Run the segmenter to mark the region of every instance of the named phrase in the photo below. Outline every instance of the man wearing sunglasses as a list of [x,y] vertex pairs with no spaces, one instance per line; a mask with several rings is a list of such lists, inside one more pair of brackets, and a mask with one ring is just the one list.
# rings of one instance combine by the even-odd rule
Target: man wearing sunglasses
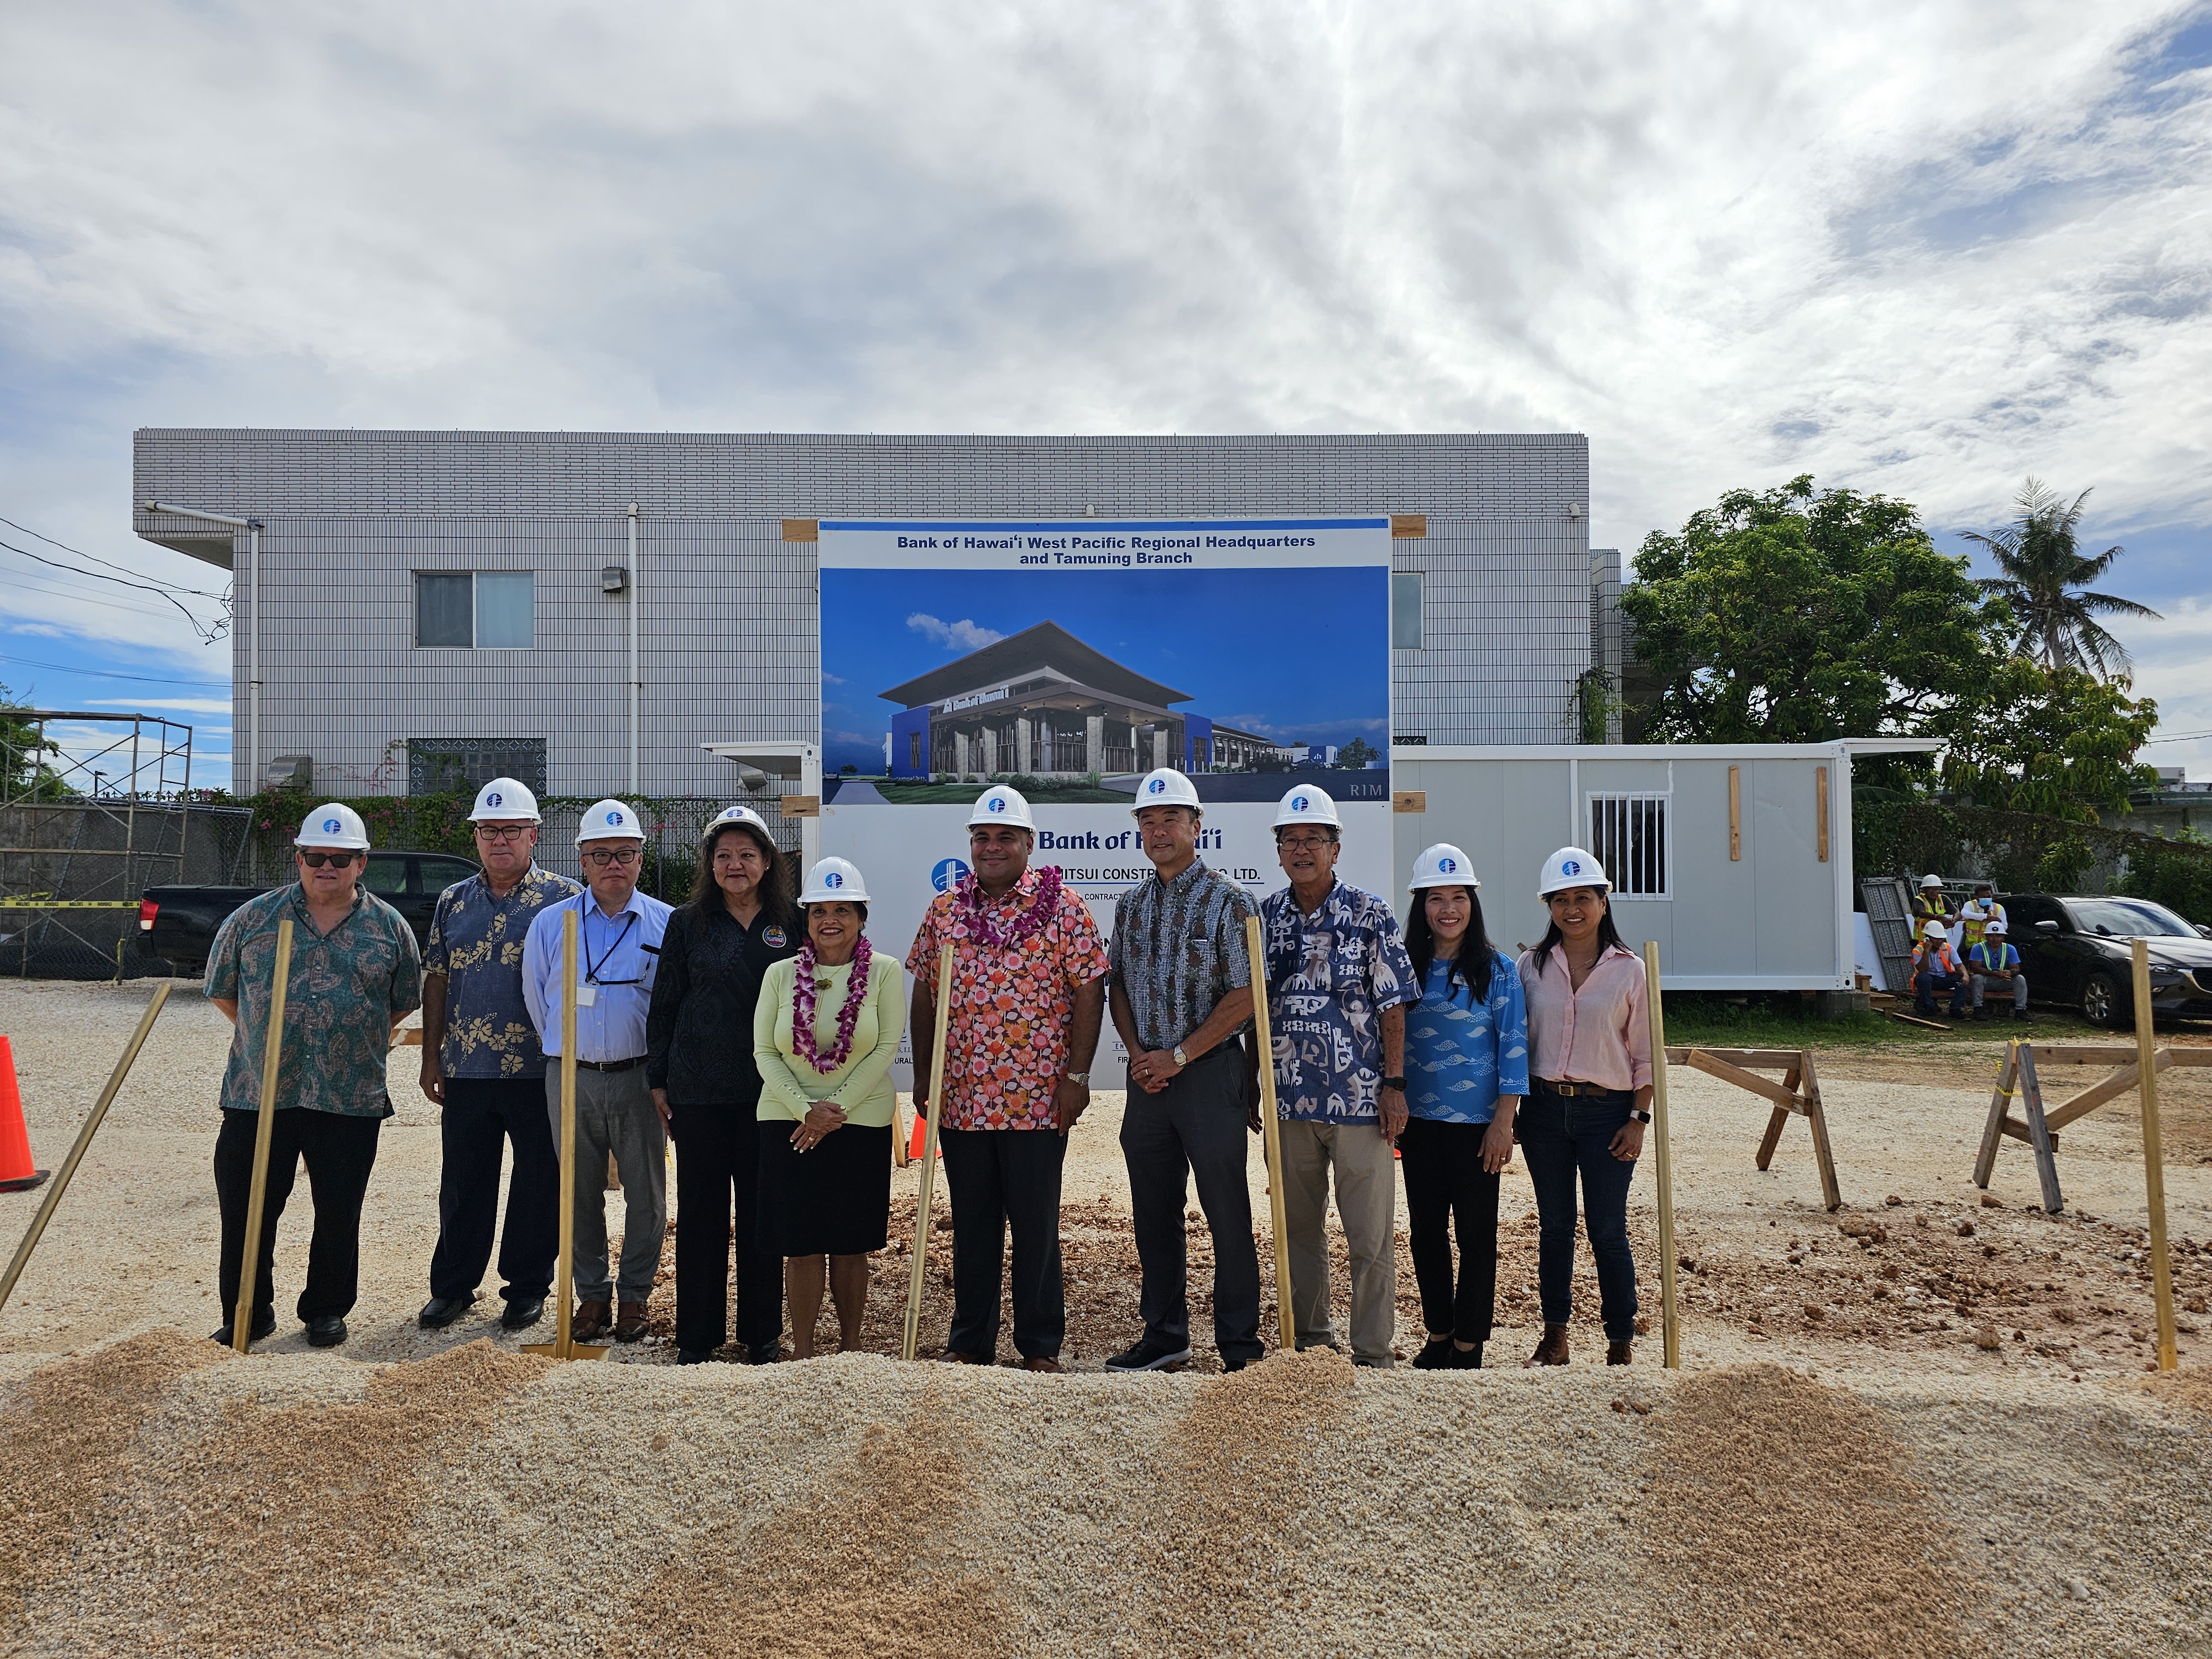
[[[574,1340],[593,1342],[612,1323],[616,1340],[632,1343],[643,1336],[666,1222],[665,1128],[652,1097],[646,1065],[651,992],[671,906],[637,891],[645,835],[634,808],[608,799],[585,811],[575,840],[588,892],[543,909],[531,926],[524,953],[522,988],[548,1061],[545,1085],[550,1127],[558,1146],[563,1000],[562,915],[579,915],[575,1168],[569,1176],[575,1218]],[[611,1152],[623,1185],[625,1212],[619,1274],[611,1280],[605,1224],[604,1172]]]
[[544,1056],[524,994],[522,965],[527,932],[540,912],[581,891],[577,883],[541,867],[533,859],[541,822],[534,793],[521,781],[501,776],[481,787],[470,816],[481,872],[445,890],[436,903],[424,951],[422,1091],[442,1109],[439,1238],[429,1268],[431,1298],[417,1317],[423,1328],[447,1328],[468,1314],[490,1261],[499,1212],[500,1179],[507,1142],[514,1145],[501,1258],[504,1328],[520,1331],[539,1321],[556,1268],[558,1231],[558,1154],[546,1120]]
[[295,841],[296,882],[252,899],[225,921],[211,947],[204,992],[235,1026],[222,1088],[222,1124],[213,1159],[221,1218],[219,1288],[225,1322],[213,1338],[229,1345],[242,1266],[265,1041],[273,994],[277,923],[289,918],[294,925],[271,1144],[250,1330],[256,1340],[274,1330],[274,1236],[301,1162],[307,1167],[315,1214],[307,1279],[296,1307],[312,1346],[342,1344],[357,1295],[360,1216],[383,1119],[392,1114],[386,1084],[390,1033],[421,1002],[421,962],[411,928],[394,908],[358,885],[370,843],[361,817],[337,802],[309,812]]

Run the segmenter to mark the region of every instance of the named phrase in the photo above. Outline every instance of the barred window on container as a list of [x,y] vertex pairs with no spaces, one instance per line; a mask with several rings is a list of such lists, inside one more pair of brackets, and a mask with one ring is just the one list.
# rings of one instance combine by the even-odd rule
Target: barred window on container
[[529,649],[533,644],[534,577],[528,572],[436,573],[417,572],[416,575],[416,644],[420,648]]
[[1589,798],[1589,849],[1610,877],[1615,897],[1671,897],[1670,862],[1668,833],[1668,796],[1664,793],[1591,794]]

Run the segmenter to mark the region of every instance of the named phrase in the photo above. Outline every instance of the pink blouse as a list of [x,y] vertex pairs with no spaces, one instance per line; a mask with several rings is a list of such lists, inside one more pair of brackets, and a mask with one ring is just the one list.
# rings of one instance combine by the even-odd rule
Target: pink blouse
[[1546,958],[1544,972],[1536,971],[1537,952],[1525,950],[1516,962],[1528,1011],[1531,1076],[1559,1081],[1589,1082],[1610,1089],[1633,1091],[1652,1083],[1646,976],[1641,959],[1621,945],[1604,950],[1578,992],[1572,990],[1563,950],[1556,946]]

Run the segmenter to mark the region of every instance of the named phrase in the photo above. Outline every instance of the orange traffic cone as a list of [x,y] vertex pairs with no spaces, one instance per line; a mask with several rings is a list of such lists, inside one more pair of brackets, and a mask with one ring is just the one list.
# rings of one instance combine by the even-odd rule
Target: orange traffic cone
[[927,1127],[926,1112],[917,1111],[915,1115],[908,1152],[909,1160],[919,1161],[924,1157],[927,1148]]
[[0,1192],[32,1189],[47,1179],[49,1171],[34,1169],[12,1059],[12,1051],[8,1037],[0,1035]]

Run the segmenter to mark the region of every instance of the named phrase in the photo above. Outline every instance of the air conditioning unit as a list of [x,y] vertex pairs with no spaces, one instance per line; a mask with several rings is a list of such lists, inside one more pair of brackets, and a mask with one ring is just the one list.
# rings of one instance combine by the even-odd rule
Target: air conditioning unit
[[266,766],[264,782],[267,787],[306,790],[312,787],[313,778],[313,763],[311,755],[291,755],[274,757]]

